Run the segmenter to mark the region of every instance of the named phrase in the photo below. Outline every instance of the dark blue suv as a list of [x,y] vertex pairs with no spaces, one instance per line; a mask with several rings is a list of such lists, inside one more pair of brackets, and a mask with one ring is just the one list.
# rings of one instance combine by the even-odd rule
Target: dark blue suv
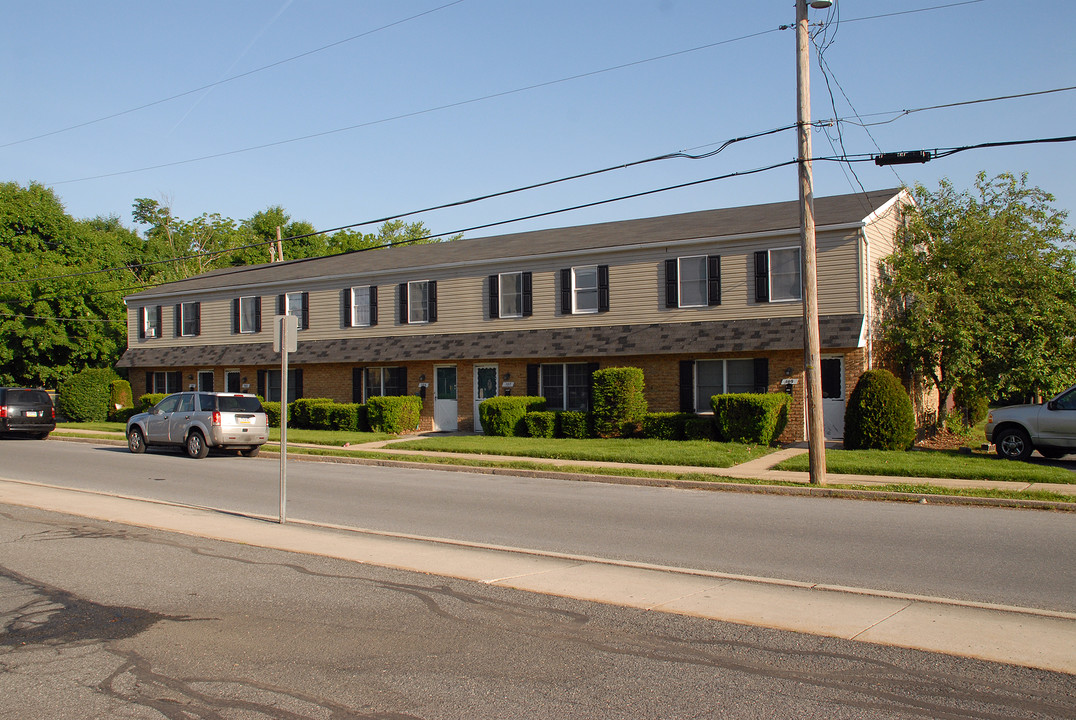
[[0,436],[12,433],[22,433],[38,439],[45,439],[55,427],[55,410],[50,395],[43,389],[30,389],[1,387],[0,392]]

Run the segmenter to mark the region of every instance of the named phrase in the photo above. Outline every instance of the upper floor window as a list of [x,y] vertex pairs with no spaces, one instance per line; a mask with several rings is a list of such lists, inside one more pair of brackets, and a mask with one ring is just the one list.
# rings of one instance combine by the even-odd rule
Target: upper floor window
[[377,286],[356,286],[345,291],[345,326],[352,327],[364,327],[377,325]]
[[261,331],[261,296],[248,296],[233,299],[233,314],[232,329],[233,333],[256,333]]
[[708,256],[702,255],[666,260],[666,307],[680,308],[713,306],[721,304],[720,256]]
[[175,309],[176,313],[176,333],[178,336],[189,337],[200,335],[200,302],[184,302],[176,305]]
[[417,324],[433,322],[437,321],[437,281],[416,281],[399,284],[399,324]]
[[561,314],[585,314],[609,311],[609,274],[607,265],[597,265],[595,266],[579,266],[561,270]]
[[298,329],[303,330],[309,328],[309,294],[306,292],[289,292],[291,293],[277,295],[277,315],[290,315],[295,316],[298,320]]
[[489,318],[511,318],[526,317],[532,315],[532,272],[514,272],[488,276]]
[[771,302],[801,300],[802,294],[800,247],[792,247],[755,252],[756,302]]
[[139,321],[140,330],[139,335],[140,338],[157,338],[161,336],[162,314],[161,306],[145,306],[140,310]]

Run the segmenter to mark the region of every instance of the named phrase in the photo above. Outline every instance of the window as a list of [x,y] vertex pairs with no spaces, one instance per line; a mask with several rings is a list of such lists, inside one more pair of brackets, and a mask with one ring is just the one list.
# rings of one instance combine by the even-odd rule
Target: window
[[184,337],[192,337],[200,334],[200,302],[186,302],[175,305],[175,313],[176,335]]
[[377,286],[357,286],[345,291],[345,326],[352,327],[364,327],[377,325]]
[[228,370],[224,372],[225,386],[225,392],[237,393],[241,391],[241,378],[239,370]]
[[261,332],[261,296],[248,296],[234,299],[232,311],[232,332],[245,334]]
[[547,399],[547,410],[561,410],[584,411],[589,410],[592,373],[596,366],[585,363],[566,363],[564,364],[541,364],[540,369],[540,381],[539,394]]
[[800,247],[794,247],[755,252],[756,302],[771,302],[801,300],[802,294]]
[[681,410],[685,412],[711,412],[710,398],[715,395],[733,393],[765,393],[768,389],[768,360],[763,358],[685,361],[681,365]]
[[609,311],[609,274],[607,265],[596,266],[580,266],[561,270],[561,314],[585,314]]
[[198,390],[208,392],[212,392],[214,389],[214,371],[210,370],[202,370],[198,372]]
[[710,256],[702,255],[666,260],[666,307],[677,308],[703,307],[721,305],[720,256]]
[[[281,402],[281,370],[258,370],[258,394],[264,397],[269,402]],[[288,369],[288,380],[287,403],[303,397],[303,373],[301,369]]]
[[154,372],[152,375],[152,386],[149,391],[153,393],[167,393],[169,394],[181,391],[180,385],[182,378],[180,372]]
[[436,322],[437,318],[437,281],[414,281],[416,282],[401,283],[398,290],[399,296],[399,320],[400,324]]
[[160,305],[143,307],[141,310],[139,318],[140,329],[139,338],[157,338],[161,336],[162,313]]
[[407,394],[407,375],[405,367],[373,367],[364,369],[365,381],[364,380],[365,399],[378,396],[401,396]]
[[490,319],[528,317],[532,315],[532,272],[514,272],[488,276],[488,285],[489,315]]
[[308,328],[308,293],[302,292],[294,292],[285,294],[285,304],[284,311],[280,314],[295,316],[298,321],[298,327],[300,330]]

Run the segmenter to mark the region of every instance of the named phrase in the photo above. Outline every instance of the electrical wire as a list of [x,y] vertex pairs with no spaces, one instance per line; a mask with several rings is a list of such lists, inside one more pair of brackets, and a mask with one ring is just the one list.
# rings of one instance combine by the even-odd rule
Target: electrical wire
[[216,87],[312,55],[405,23],[464,2],[464,0],[455,0],[440,6],[329,44],[232,76],[160,99],[94,119],[22,139],[0,144],[0,149],[52,136],[119,117],[175,100],[198,92]]
[[[863,123],[863,127],[889,124],[905,116],[924,111],[943,109],[1014,99],[1018,99],[1076,90],[1076,85],[1045,90],[1026,92],[965,101],[961,101],[909,109],[879,112],[855,116],[860,120],[867,117],[874,117],[893,114],[897,116],[888,120],[871,123]],[[846,118],[832,118],[827,121],[860,125]]]

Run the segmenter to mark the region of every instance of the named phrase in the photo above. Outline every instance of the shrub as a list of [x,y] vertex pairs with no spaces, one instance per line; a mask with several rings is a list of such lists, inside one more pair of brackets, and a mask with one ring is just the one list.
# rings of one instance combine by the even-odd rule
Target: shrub
[[369,398],[366,405],[369,424],[372,431],[397,434],[416,429],[419,423],[422,404],[422,400],[417,396],[408,395],[404,396],[380,396]]
[[696,415],[685,413],[666,412],[662,413],[647,413],[642,420],[642,435],[647,438],[669,440],[683,440],[685,436],[685,425],[689,419],[694,419]]
[[348,403],[334,403],[330,405],[315,408],[315,415],[324,413],[326,426],[329,430],[353,431],[365,431],[369,429],[366,412],[366,406],[362,404]]
[[647,404],[644,394],[644,375],[642,369],[631,367],[620,367],[597,370],[593,374],[592,403],[591,414],[595,436],[602,438],[627,437],[633,435],[646,414]]
[[112,369],[86,369],[74,375],[58,386],[57,411],[71,421],[80,422],[102,422],[108,419],[111,397],[111,382],[118,377]]
[[137,408],[127,407],[126,408],[112,409],[109,414],[108,420],[112,422],[126,423],[129,418],[141,411]]
[[278,402],[262,402],[262,406],[267,415],[267,423],[270,428],[276,427],[279,428],[281,419],[281,404]]
[[288,404],[289,427],[312,429],[328,429],[327,419],[324,410],[326,405],[331,405],[334,401],[328,398],[300,398]]
[[716,427],[713,418],[694,416],[687,419],[684,424],[684,438],[687,440],[714,440],[716,435]]
[[987,415],[989,408],[989,399],[979,392],[961,385],[957,387],[954,393],[954,399],[958,410],[962,413],[965,426],[971,428],[983,420]]
[[784,393],[745,393],[716,395],[711,398],[717,435],[723,441],[762,445],[767,446],[774,442],[787,424],[789,407],[791,403],[791,397]]
[[139,412],[145,412],[149,410],[168,395],[164,393],[146,393],[138,397],[138,406]]
[[589,414],[585,412],[575,411],[561,411],[555,413],[556,417],[556,423],[559,435],[564,438],[583,439],[592,437],[590,426]]
[[915,418],[911,400],[899,380],[888,370],[870,370],[862,374],[848,401],[845,414],[845,430],[844,445],[846,449],[877,449],[904,450],[910,447],[915,437]]
[[556,422],[556,413],[543,411],[527,413],[524,418],[526,426],[527,433],[530,437],[541,438],[553,438],[555,434]]
[[110,384],[110,404],[113,409],[126,408],[131,408],[133,405],[133,397],[131,385],[127,380],[121,379],[115,379]]
[[482,401],[479,406],[479,415],[483,430],[486,435],[511,437],[516,436],[525,436],[527,431],[526,423],[524,419],[527,413],[545,411],[545,398],[536,396],[498,396]]

